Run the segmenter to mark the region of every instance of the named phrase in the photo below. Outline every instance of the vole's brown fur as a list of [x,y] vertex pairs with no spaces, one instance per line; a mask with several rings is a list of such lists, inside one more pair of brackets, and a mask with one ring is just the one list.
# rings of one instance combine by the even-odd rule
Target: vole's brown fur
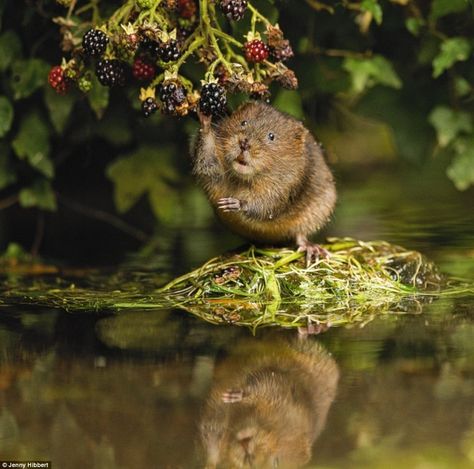
[[334,359],[316,342],[308,340],[288,343],[273,341],[269,343],[246,344],[245,350],[234,352],[234,356],[228,357],[216,369],[214,385],[205,406],[200,426],[200,432],[206,455],[208,469],[241,469],[249,467],[264,469],[296,469],[307,463],[311,457],[313,444],[324,428],[328,412],[336,394],[339,371]]
[[201,116],[201,127],[194,151],[194,172],[222,221],[237,233],[251,240],[270,243],[280,243],[295,240],[303,250],[310,244],[306,237],[324,227],[332,212],[336,201],[336,190],[332,175],[324,159],[321,148],[307,129],[297,120],[276,110],[272,106],[259,102],[250,102],[241,106],[230,116],[223,119],[215,125],[211,125],[210,119]]

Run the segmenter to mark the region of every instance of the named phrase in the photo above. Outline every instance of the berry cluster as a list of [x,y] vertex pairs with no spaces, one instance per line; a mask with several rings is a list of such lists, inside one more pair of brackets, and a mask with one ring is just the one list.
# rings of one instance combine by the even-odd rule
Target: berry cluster
[[258,39],[254,39],[245,43],[244,46],[245,57],[248,62],[255,63],[261,62],[267,59],[269,55],[270,51],[268,45],[263,42],[262,40]]
[[[71,4],[67,17],[61,18],[63,45],[67,43],[65,50],[72,51],[70,60],[52,68],[48,77],[50,85],[59,93],[66,93],[72,84],[85,93],[89,92],[95,84],[91,78],[94,72],[100,85],[111,87],[123,87],[130,79],[145,85],[140,90],[140,99],[143,113],[147,118],[159,109],[166,115],[183,116],[197,110],[208,116],[222,116],[226,111],[227,100],[226,93],[244,93],[254,98],[268,100],[270,92],[270,84],[275,81],[285,87],[294,89],[297,85],[296,76],[283,62],[293,56],[292,47],[277,24],[273,25],[247,0],[210,0],[203,2],[196,0],[127,0],[99,27],[84,29],[91,19],[81,19],[83,9]],[[193,58],[207,67],[202,88],[198,90],[182,75],[181,66]],[[238,21],[247,16],[251,27],[243,40],[239,37],[241,30],[232,38],[221,24],[223,15],[215,13],[217,6],[229,20]],[[74,17],[74,26],[69,26],[67,19]],[[86,31],[81,38],[77,36],[78,31]]]
[[163,113],[171,115],[179,115],[179,107],[185,103],[186,99],[186,92],[183,86],[179,82],[171,81],[166,81],[159,85],[158,89],[159,97],[163,104]]
[[202,113],[208,116],[219,116],[224,114],[226,110],[227,100],[225,90],[222,86],[214,82],[204,84],[201,90],[201,96],[199,102],[199,108]]
[[244,15],[247,8],[248,2],[247,0],[221,0],[220,5],[221,9],[226,16],[230,19],[236,21],[242,19]]

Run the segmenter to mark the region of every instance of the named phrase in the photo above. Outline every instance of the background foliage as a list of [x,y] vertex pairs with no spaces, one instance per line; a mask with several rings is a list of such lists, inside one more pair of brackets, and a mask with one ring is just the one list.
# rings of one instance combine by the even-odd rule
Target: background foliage
[[[53,225],[63,223],[68,211],[80,212],[105,221],[127,232],[142,243],[154,226],[180,225],[190,207],[197,220],[208,215],[204,203],[189,180],[188,140],[197,127],[196,120],[189,116],[181,119],[157,114],[146,120],[139,114],[138,87],[111,91],[95,82],[88,95],[74,90],[64,96],[56,94],[47,84],[48,70],[61,61],[59,26],[51,20],[64,15],[68,8],[51,0],[30,1],[21,9],[6,0],[0,0],[0,210],[1,231],[0,241],[22,236],[21,227],[31,231],[31,219],[35,220],[38,237],[44,229],[45,220]],[[310,0],[287,1],[255,0],[254,4],[279,24],[293,45],[296,57],[289,62],[299,79],[299,91],[289,91],[273,85],[271,99],[276,106],[305,119],[309,126],[318,128],[327,124],[339,130],[352,124],[347,117],[355,114],[388,125],[400,159],[420,165],[434,156],[448,158],[447,175],[460,191],[474,185],[473,62],[474,26],[472,3],[467,0],[371,0],[334,2]],[[105,18],[118,6],[111,0],[91,0]],[[240,36],[246,32],[228,23],[229,32]],[[230,101],[233,106],[247,96],[235,95]],[[345,154],[337,154],[338,161],[344,163]],[[29,209],[19,216],[18,206]],[[188,75],[198,76],[190,66]],[[128,222],[111,214],[114,210]],[[40,242],[35,238],[33,252]]]

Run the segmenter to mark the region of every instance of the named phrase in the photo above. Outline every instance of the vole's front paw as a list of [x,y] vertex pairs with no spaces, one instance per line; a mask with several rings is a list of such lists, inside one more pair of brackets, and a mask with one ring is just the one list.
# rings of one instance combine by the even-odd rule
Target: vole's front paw
[[208,116],[204,114],[199,110],[198,109],[197,114],[201,125],[201,129],[205,131],[206,131],[211,128],[212,116]]
[[230,197],[226,198],[223,198],[219,199],[218,204],[218,208],[223,211],[225,212],[236,211],[241,211],[243,207],[241,201],[238,199]]
[[234,403],[241,402],[244,396],[244,393],[242,389],[227,389],[222,395],[221,397],[223,402],[226,403]]

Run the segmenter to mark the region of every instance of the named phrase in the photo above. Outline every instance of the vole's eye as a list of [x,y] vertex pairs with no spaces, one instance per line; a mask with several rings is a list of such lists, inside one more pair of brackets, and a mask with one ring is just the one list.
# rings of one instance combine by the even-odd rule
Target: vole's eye
[[241,126],[244,127],[248,124],[248,121],[244,120],[241,122]]
[[275,140],[275,136],[271,131],[268,135],[268,137],[270,141],[274,141]]

